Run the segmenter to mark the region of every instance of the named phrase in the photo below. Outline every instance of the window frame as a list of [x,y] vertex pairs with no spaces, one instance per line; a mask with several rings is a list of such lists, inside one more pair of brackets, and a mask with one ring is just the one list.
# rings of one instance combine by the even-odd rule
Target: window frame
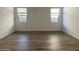
[[[18,20],[19,23],[26,23],[27,21],[27,8],[23,7],[18,7],[16,8]],[[18,8],[25,8],[26,10],[26,12],[18,12]],[[26,21],[24,20],[23,22],[22,20],[20,21],[19,17],[21,16],[26,16]]]
[[[50,10],[51,22],[52,23],[58,23],[60,14],[60,8],[51,8]],[[51,12],[52,9],[59,9],[59,12],[55,13]],[[56,18],[56,15],[58,20],[57,21],[53,21],[52,18],[53,17],[55,16]]]

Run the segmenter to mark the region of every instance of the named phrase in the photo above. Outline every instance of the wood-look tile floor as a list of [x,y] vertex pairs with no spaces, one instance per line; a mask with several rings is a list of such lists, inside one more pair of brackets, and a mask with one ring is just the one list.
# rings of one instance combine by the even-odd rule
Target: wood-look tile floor
[[0,39],[0,51],[78,51],[79,49],[79,40],[70,36],[63,32],[52,32],[48,31],[50,32],[45,31],[47,32],[40,31],[42,32],[36,32],[30,31],[32,32],[15,32],[8,36],[2,39]]

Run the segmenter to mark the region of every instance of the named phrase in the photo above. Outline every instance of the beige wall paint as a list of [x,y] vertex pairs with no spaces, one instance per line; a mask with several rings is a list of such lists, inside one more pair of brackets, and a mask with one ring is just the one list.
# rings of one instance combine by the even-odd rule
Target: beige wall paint
[[16,27],[16,31],[61,31],[61,23],[62,17],[59,18],[59,22],[57,23],[51,23],[50,20],[51,22],[50,13],[50,8],[46,7],[29,7],[28,9],[27,7],[28,16],[27,20],[28,19],[26,23],[22,24],[19,23],[17,18],[16,15],[16,11],[15,14],[15,19]]
[[3,7],[0,7],[0,39],[8,35],[14,31],[14,14],[13,16],[14,12],[13,14],[13,8],[11,8],[5,7],[7,8]]
[[63,31],[69,34],[69,35],[73,35],[72,36],[79,39],[79,8],[77,7],[70,8],[68,7],[69,8],[64,8],[63,15]]

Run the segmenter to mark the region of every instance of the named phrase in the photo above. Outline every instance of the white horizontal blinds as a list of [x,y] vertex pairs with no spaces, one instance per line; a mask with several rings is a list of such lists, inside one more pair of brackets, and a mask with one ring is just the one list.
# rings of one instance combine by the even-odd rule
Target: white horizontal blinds
[[51,13],[54,14],[59,14],[60,10],[59,8],[51,8]]
[[51,18],[51,22],[58,22],[58,18],[60,13],[60,9],[58,8],[51,8],[51,15],[50,13]]
[[27,22],[27,8],[17,8],[17,13],[19,21],[20,22],[22,23]]
[[17,8],[17,12],[27,12],[27,9],[25,8]]

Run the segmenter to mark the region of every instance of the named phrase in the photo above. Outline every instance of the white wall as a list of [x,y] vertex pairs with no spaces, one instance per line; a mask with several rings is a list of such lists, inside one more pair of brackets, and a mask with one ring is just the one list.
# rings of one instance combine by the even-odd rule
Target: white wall
[[14,31],[14,14],[13,16],[14,12],[13,14],[13,8],[5,7],[7,8],[1,7],[0,8],[0,39],[8,35]]
[[74,7],[76,8],[72,7],[74,8],[64,8],[63,17],[63,28],[64,30],[63,31],[74,37],[79,39],[79,8],[77,7],[78,8]]
[[18,20],[16,16],[16,12],[15,11],[15,16],[16,20],[15,18],[16,26],[16,31],[61,31],[61,22],[62,18],[60,16],[59,21],[58,23],[51,23],[50,20],[51,22],[50,13],[50,8],[46,7],[29,7],[28,9],[27,7],[28,17],[27,23],[21,24],[18,22]]

